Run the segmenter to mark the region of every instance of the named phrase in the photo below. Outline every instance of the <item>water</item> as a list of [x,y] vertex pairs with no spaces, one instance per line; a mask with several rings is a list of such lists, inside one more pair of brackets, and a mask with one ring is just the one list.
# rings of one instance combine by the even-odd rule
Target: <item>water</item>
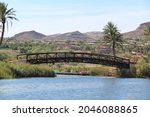
[[150,100],[150,80],[146,79],[128,79],[124,78],[120,79],[116,78],[107,78],[88,76],[59,76],[56,78],[32,78],[24,79],[4,80],[0,80],[0,99],[3,100],[7,100],[5,99],[12,100],[23,100],[21,99],[28,100],[79,100],[108,100],[112,100],[110,99],[117,100],[125,100],[123,99],[130,100]]

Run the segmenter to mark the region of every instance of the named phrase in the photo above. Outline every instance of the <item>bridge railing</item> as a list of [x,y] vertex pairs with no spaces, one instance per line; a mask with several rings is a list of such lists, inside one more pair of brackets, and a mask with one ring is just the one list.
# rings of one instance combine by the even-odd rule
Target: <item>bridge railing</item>
[[51,52],[47,53],[33,53],[23,54],[17,55],[17,59],[25,59],[26,61],[27,62],[42,63],[42,61],[44,62],[48,62],[48,60],[54,60],[50,62],[64,62],[62,61],[67,62],[77,61],[82,62],[96,63],[103,62],[105,64],[109,64],[121,66],[122,65],[129,66],[130,62],[130,59],[123,58],[119,57],[116,57],[108,55],[101,54],[95,53],[76,52]]

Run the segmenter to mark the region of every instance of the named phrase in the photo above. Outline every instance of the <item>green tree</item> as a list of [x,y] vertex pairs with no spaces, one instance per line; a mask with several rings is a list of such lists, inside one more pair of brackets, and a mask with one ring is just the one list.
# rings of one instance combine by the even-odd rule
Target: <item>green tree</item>
[[150,51],[147,55],[147,61],[150,65]]
[[8,9],[8,4],[7,4],[0,2],[0,20],[2,28],[1,26],[2,30],[1,28],[1,31],[0,45],[1,45],[4,37],[5,29],[5,25],[7,22],[7,28],[8,26],[8,25],[9,20],[12,26],[12,20],[16,20],[18,19],[14,16],[16,16],[15,12],[17,12],[12,8]]
[[121,39],[123,39],[121,34],[118,29],[117,26],[115,26],[112,22],[108,22],[106,26],[105,26],[103,30],[104,32],[103,31],[104,35],[104,40],[106,43],[107,44],[111,47],[113,54],[113,56],[116,56],[116,49],[117,47],[121,47],[122,49],[123,44],[123,40]]
[[136,73],[137,77],[145,77],[150,78],[150,64],[148,63],[143,59],[139,59],[137,62],[136,67]]

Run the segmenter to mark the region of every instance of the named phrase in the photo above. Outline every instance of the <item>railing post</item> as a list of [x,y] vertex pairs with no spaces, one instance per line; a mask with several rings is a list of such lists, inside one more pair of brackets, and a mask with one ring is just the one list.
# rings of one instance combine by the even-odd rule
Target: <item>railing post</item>
[[27,53],[26,58],[26,64],[28,62],[28,58],[29,58]]
[[17,61],[19,59],[19,55],[17,55]]
[[93,55],[93,54],[90,54],[90,58],[92,61]]
[[67,61],[66,58],[66,52],[64,53],[65,57],[65,63]]
[[58,56],[56,55],[58,55],[57,51],[55,54],[56,59]]
[[75,61],[75,57],[76,57],[74,52],[73,55],[73,61]]
[[36,60],[38,60],[38,55],[40,54],[36,54]]
[[[130,59],[118,57],[111,56],[107,55],[91,53],[87,53],[81,52],[83,53],[77,52],[54,52],[52,53],[37,53],[27,54],[23,54],[17,55],[17,60],[22,59],[21,57],[23,56],[23,59],[27,59],[24,61],[32,63],[39,63],[39,64],[44,61],[45,62],[58,62],[56,61],[65,62],[74,62],[72,61],[78,62],[82,62],[93,63],[102,64],[106,65],[119,67],[124,68],[128,68],[130,65]],[[48,61],[49,58],[52,61]],[[132,64],[132,61],[131,62]]]
[[81,57],[82,55],[81,60],[83,63],[84,59],[84,53],[80,53],[82,54]]
[[46,52],[46,61],[48,61],[48,54]]

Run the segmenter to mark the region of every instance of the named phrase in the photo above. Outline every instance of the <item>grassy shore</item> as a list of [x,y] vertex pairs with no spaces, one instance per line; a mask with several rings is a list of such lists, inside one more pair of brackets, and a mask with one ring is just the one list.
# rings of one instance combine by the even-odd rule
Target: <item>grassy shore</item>
[[49,68],[51,67],[46,66],[36,65],[32,65],[25,63],[14,63],[4,62],[0,62],[0,79],[11,79],[15,78],[34,77],[55,77],[55,75],[54,71]]
[[[123,77],[129,77],[146,78],[150,78],[150,54],[147,55],[149,56],[145,59],[139,59],[136,65],[135,66],[135,71],[134,73],[127,72],[123,70],[121,71],[118,69],[114,67],[112,67],[100,65],[76,63],[60,63],[43,65],[32,65],[24,63],[9,63],[14,60],[15,60],[18,53],[17,51],[10,50],[0,49],[0,79],[7,79],[25,77],[51,77],[55,76],[55,72],[54,74],[53,70],[57,72],[66,72],[73,73],[88,74],[92,76],[104,76]],[[8,62],[3,62],[6,61]],[[133,70],[131,71],[133,72]]]
[[73,73],[88,74],[92,76],[109,76],[118,77],[118,72],[116,68],[114,67],[109,67],[101,65],[84,64],[75,64],[71,63],[69,64],[65,64],[61,63],[63,64],[57,64],[50,66],[51,68],[56,70],[56,72],[64,72]]

